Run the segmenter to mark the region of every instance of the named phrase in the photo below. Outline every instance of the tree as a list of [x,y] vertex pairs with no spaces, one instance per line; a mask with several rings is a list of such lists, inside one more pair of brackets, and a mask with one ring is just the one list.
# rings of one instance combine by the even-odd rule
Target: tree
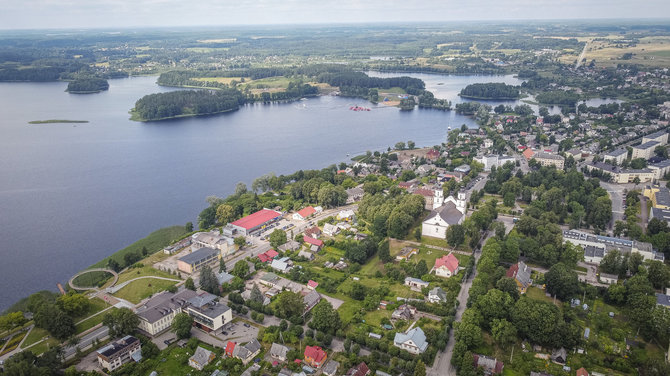
[[190,290],[196,291],[196,287],[192,278],[190,276],[185,282],[184,287]]
[[547,287],[547,291],[559,298],[559,299],[564,300],[576,293],[579,287],[579,281],[576,272],[575,272],[564,264],[559,262],[551,267],[549,271],[545,275],[545,279]]
[[192,232],[194,229],[193,223],[192,222],[188,222],[185,224],[185,228],[186,232]]
[[239,236],[234,239],[234,244],[238,246],[238,248],[239,248],[243,247],[246,243],[246,240],[244,236]]
[[219,285],[218,280],[215,275],[211,268],[207,265],[202,267],[200,275],[200,285],[201,289],[208,292],[212,294],[219,295]]
[[255,283],[254,284],[250,293],[250,297],[249,299],[253,302],[261,303],[265,300],[262,293],[258,287]]
[[112,270],[116,272],[120,271],[121,269],[121,267],[119,263],[114,259],[110,258],[107,263],[107,267]]
[[62,309],[71,316],[79,316],[88,311],[91,305],[91,301],[82,294],[74,293],[68,293],[68,294],[60,296],[57,301],[57,303],[61,309]]
[[414,376],[426,376],[426,367],[424,363],[420,358],[416,363],[414,371]]
[[670,281],[670,271],[666,265],[661,261],[654,260],[652,261],[647,261],[648,279],[656,289],[659,289],[663,291]]
[[231,270],[231,274],[240,278],[244,280],[248,274],[249,272],[249,266],[247,262],[243,260],[241,260],[236,262],[232,271]]
[[491,332],[495,341],[500,345],[504,346],[515,342],[517,334],[517,330],[511,323],[504,319],[494,319],[491,325]]
[[422,232],[421,227],[417,227],[414,232],[414,236],[416,240],[420,242],[422,237]]
[[459,224],[450,225],[447,229],[446,234],[446,239],[449,245],[453,247],[457,247],[463,243],[465,239],[465,232],[463,226]]
[[140,321],[138,316],[131,310],[127,308],[121,308],[105,314],[103,318],[103,325],[107,326],[111,337],[115,337],[119,336],[132,334],[136,329]]
[[171,330],[176,333],[177,338],[181,339],[185,339],[191,337],[191,330],[193,323],[193,318],[186,313],[182,312],[174,316],[173,321],[171,325]]
[[283,291],[278,297],[276,307],[277,316],[288,319],[298,316],[302,315],[304,311],[304,303],[303,299],[301,295],[290,291]]
[[226,272],[227,269],[226,264],[223,257],[221,257],[219,263],[219,273]]
[[247,185],[242,182],[238,182],[236,185],[235,190],[235,194],[236,196],[240,196],[245,193],[247,192]]
[[476,307],[481,314],[485,323],[485,325],[495,319],[502,319],[507,318],[510,310],[514,303],[514,301],[508,294],[496,289],[491,289],[486,294],[478,296],[476,302]]
[[287,243],[287,237],[286,232],[280,229],[275,229],[271,234],[269,238],[270,244],[273,248],[276,248],[283,244]]
[[232,222],[235,220],[235,209],[231,206],[227,204],[222,204],[217,207],[216,212],[216,219],[218,223],[224,224]]
[[414,149],[416,144],[415,143],[415,142],[410,140],[410,141],[407,142],[407,147],[409,150],[413,150]]
[[405,143],[403,142],[399,142],[395,144],[395,149],[398,150],[404,150],[405,148]]
[[424,275],[428,273],[428,268],[425,260],[422,259],[415,265],[413,274],[415,278],[420,278]]
[[516,198],[514,193],[512,192],[506,192],[503,198],[503,205],[508,207],[512,207],[515,206],[515,202]]
[[336,330],[340,328],[340,318],[338,313],[332,306],[330,302],[323,298],[311,311],[312,317],[311,324],[314,329],[326,333],[334,334]]

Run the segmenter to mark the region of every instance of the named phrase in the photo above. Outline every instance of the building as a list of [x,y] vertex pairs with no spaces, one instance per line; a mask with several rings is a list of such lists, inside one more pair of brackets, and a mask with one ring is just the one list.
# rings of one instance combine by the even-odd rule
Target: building
[[327,355],[325,351],[321,347],[317,346],[306,346],[304,353],[304,359],[305,363],[315,368],[320,368],[324,364],[327,359]]
[[[664,261],[664,254],[653,250],[652,245],[649,243],[591,234],[575,230],[565,230],[563,233],[563,242],[569,242],[584,247],[585,251],[585,260],[591,260],[589,262],[599,264],[603,257],[611,250],[616,250],[624,254],[630,254],[634,252],[640,253],[644,260],[657,260]],[[595,256],[587,258],[587,247],[594,247],[589,249],[589,254],[594,253]],[[602,250],[597,252],[592,248],[598,248]]]
[[316,304],[318,304],[321,299],[321,295],[314,289],[313,289],[303,297],[303,300],[305,308],[305,313],[309,312]]
[[319,283],[315,281],[311,280],[309,280],[307,284],[307,287],[312,290],[314,290],[318,287]]
[[292,267],[293,266],[293,262],[291,261],[289,257],[282,257],[284,258],[277,259],[273,259],[271,265],[270,265],[272,269],[276,270],[283,273],[288,273]]
[[459,261],[451,252],[449,254],[441,257],[435,260],[435,264],[433,268],[437,276],[442,277],[448,278],[458,273]]
[[282,215],[280,212],[265,208],[231,223],[228,226],[233,230],[232,233],[244,236],[250,235],[281,219]]
[[319,227],[318,226],[314,226],[304,230],[304,235],[317,239],[320,237],[321,233],[321,231]]
[[290,240],[285,243],[281,245],[278,247],[279,251],[285,252],[288,251],[294,251],[299,249],[303,246],[300,243],[294,240]]
[[503,362],[499,361],[495,358],[493,358],[483,355],[477,354],[473,354],[473,360],[475,368],[479,368],[479,367],[483,368],[485,374],[487,375],[498,374],[502,374],[504,366]]
[[670,288],[667,288],[665,294],[661,293],[655,293],[656,297],[657,305],[662,306],[668,308],[670,308]]
[[650,219],[652,218],[656,218],[660,220],[664,221],[670,225],[670,210],[653,208],[652,207],[650,215]]
[[322,240],[317,239],[304,235],[303,237],[303,241],[311,246],[315,246],[320,250],[323,245],[324,244]]
[[399,253],[395,256],[396,261],[405,261],[410,259],[413,255],[418,254],[419,251],[418,248],[410,247],[411,246],[406,246],[401,249]]
[[651,201],[653,208],[662,209],[666,210],[670,209],[670,190],[665,187],[647,187],[643,192],[644,196],[648,197]]
[[654,150],[656,147],[661,145],[661,143],[654,141],[647,141],[640,144],[632,147],[632,159],[642,158],[646,160],[650,158],[654,155]]
[[556,350],[552,352],[551,359],[555,362],[561,364],[565,364],[567,360],[567,352],[565,348],[561,347],[561,348]]
[[394,310],[394,311],[391,316],[392,319],[397,320],[408,320],[412,319],[417,312],[416,308],[407,304],[403,304]]
[[533,154],[532,159],[534,159],[542,166],[554,166],[558,169],[563,169],[564,167],[565,158],[562,156],[545,152],[539,151]]
[[604,158],[603,158],[605,162],[609,161],[616,162],[616,164],[620,166],[620,165],[626,160],[628,151],[625,149],[618,149],[604,155]]
[[444,205],[432,211],[422,223],[422,236],[437,237],[435,238],[445,239],[447,228],[451,225],[460,224],[464,221],[466,209],[465,194],[464,192],[458,192],[458,199],[454,199],[452,195],[446,199]]
[[589,373],[582,367],[583,368],[579,368],[576,372],[576,376],[589,376]]
[[459,166],[454,169],[454,172],[462,173],[463,174],[467,174],[471,171],[471,167],[469,165],[465,164]]
[[195,291],[185,289],[176,293],[166,292],[161,293],[151,298],[142,306],[137,309],[136,313],[139,319],[139,323],[138,328],[152,336],[154,336],[170,328],[173,319],[175,315],[182,312],[189,300],[197,295]]
[[302,257],[310,261],[311,261],[315,258],[314,253],[304,250],[302,250],[298,253],[298,257]]
[[648,164],[647,168],[653,172],[654,181],[662,180],[664,176],[670,173],[670,159],[666,159],[655,163]]
[[316,213],[316,209],[311,206],[308,206],[293,214],[293,216],[292,216],[294,220],[299,220],[303,221],[307,219],[310,216]]
[[607,284],[616,284],[618,281],[618,276],[616,275],[604,273],[601,273],[599,277],[601,282]]
[[425,334],[420,327],[415,327],[405,333],[396,333],[394,340],[394,346],[407,351],[413,354],[420,354],[426,351],[428,345]]
[[265,263],[271,261],[279,255],[279,253],[273,249],[271,249],[263,253],[258,254],[257,256],[261,262]]
[[100,367],[109,371],[113,371],[132,360],[137,362],[142,358],[141,349],[141,343],[136,337],[130,336],[126,336],[105,346],[97,351],[97,357]]
[[442,303],[446,302],[447,298],[446,293],[441,287],[438,286],[429,291],[428,297],[428,301],[432,303]]
[[191,236],[192,249],[207,248],[220,250],[222,256],[226,256],[235,252],[234,239],[231,237],[222,236],[217,230],[207,232],[200,232],[196,233]]
[[323,227],[323,232],[325,235],[332,236],[339,234],[340,230],[341,229],[337,226],[329,223],[325,223]]
[[337,373],[337,369],[339,368],[340,363],[336,361],[332,360],[329,360],[322,369],[322,373],[327,376],[333,376]]
[[509,162],[515,163],[515,158],[510,156],[504,155],[498,155],[490,154],[492,155],[487,155],[473,158],[475,162],[481,163],[484,167],[484,171],[491,171],[492,167],[498,168]]
[[532,159],[535,153],[534,151],[533,151],[529,148],[525,148],[525,149],[522,153],[522,154],[527,161],[531,161],[529,160]]
[[234,279],[234,276],[225,272],[215,272],[215,275],[220,286],[221,285],[222,285],[229,282],[233,279]]
[[364,194],[364,191],[361,184],[359,186],[352,188],[346,190],[347,195],[347,199],[346,204],[350,204],[359,201],[363,198]]
[[348,210],[343,210],[338,213],[336,217],[337,220],[340,221],[354,222],[356,221],[356,217],[354,211],[350,209],[346,209]]
[[531,270],[524,262],[520,261],[518,263],[511,266],[508,270],[506,274],[507,278],[513,278],[517,284],[517,287],[521,294],[525,293],[532,283],[531,276]]
[[261,345],[256,339],[252,339],[251,341],[243,345],[236,344],[230,340],[226,348],[226,353],[228,353],[230,347],[231,341],[232,343],[232,357],[239,359],[243,362],[244,365],[248,364],[254,357],[260,353],[261,349]]
[[655,171],[649,168],[641,169],[623,169],[606,163],[598,162],[588,162],[585,166],[588,171],[592,172],[594,170],[611,175],[611,182],[622,184],[634,182],[635,178],[639,179],[641,183],[652,182],[655,176]]
[[190,274],[192,274],[198,271],[206,265],[212,266],[217,265],[221,257],[221,254],[219,250],[210,248],[200,248],[178,259],[178,269],[183,272]]
[[216,355],[211,351],[205,349],[199,346],[198,346],[193,356],[190,357],[188,362],[189,366],[198,370],[202,371],[204,367],[208,365],[212,361],[215,359]]
[[664,145],[668,143],[668,134],[666,130],[662,130],[645,136],[644,135],[641,142],[644,144],[644,143],[652,141],[658,142],[659,144]]
[[276,343],[272,343],[272,345],[270,351],[271,358],[276,360],[282,362],[286,361],[286,357],[288,352],[289,352],[289,348],[283,345]]
[[346,376],[366,376],[370,374],[370,370],[366,364],[366,363],[362,362],[359,364],[351,368],[347,371]]
[[405,280],[404,284],[411,287],[411,288],[420,289],[424,288],[429,286],[429,283],[420,279],[411,277],[406,277]]
[[217,302],[218,297],[207,292],[203,292],[189,299],[185,312],[194,319],[194,325],[199,328],[207,332],[217,332],[223,331],[223,326],[232,321],[232,311],[227,305]]

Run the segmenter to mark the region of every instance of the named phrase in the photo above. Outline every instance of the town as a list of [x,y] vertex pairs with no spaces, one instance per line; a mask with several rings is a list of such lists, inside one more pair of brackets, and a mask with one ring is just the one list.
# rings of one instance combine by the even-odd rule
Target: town
[[[178,227],[166,245],[148,241],[116,253],[94,267],[78,273],[57,293],[35,293],[22,302],[21,308],[0,317],[0,359],[6,373],[14,375],[63,368],[66,375],[278,375],[282,376],[451,375],[670,375],[670,160],[668,149],[670,110],[670,73],[667,68],[572,66],[563,67],[560,84],[526,71],[526,88],[553,95],[562,107],[533,103],[511,106],[469,102],[456,105],[454,110],[471,114],[480,127],[454,126],[442,144],[418,148],[413,141],[400,142],[384,150],[371,151],[320,170],[301,170],[289,175],[264,175],[225,198],[210,196],[197,222]],[[587,94],[598,98],[614,91],[636,98],[589,106],[573,96]]]

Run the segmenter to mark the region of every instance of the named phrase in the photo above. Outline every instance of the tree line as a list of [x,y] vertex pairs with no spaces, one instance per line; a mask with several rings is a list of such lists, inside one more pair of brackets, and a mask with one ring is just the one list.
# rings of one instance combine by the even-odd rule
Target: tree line
[[210,114],[235,110],[241,105],[245,103],[245,99],[241,92],[234,89],[225,89],[220,91],[198,90],[199,91],[187,90],[145,95],[136,102],[133,112],[143,121],[149,121],[170,118],[187,115],[197,115]]
[[503,83],[476,83],[474,84],[470,84],[461,90],[459,95],[465,98],[488,99],[518,99],[520,94],[518,86],[510,85]]
[[92,77],[85,78],[79,78],[69,82],[66,91],[72,93],[90,93],[103,91],[108,90],[109,84],[106,79],[102,78]]

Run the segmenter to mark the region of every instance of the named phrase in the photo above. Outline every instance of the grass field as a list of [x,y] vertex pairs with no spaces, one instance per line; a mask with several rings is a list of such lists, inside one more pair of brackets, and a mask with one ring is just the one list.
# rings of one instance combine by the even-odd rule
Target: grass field
[[533,299],[550,303],[553,303],[556,305],[560,307],[561,305],[561,301],[557,299],[555,303],[554,303],[554,299],[551,298],[546,296],[544,290],[534,287],[529,287],[526,293],[526,296]]
[[187,234],[187,232],[184,226],[171,226],[154,231],[146,237],[137,241],[130,245],[118,251],[112,255],[91,266],[92,268],[105,267],[110,258],[116,260],[119,264],[123,265],[125,264],[123,259],[125,254],[135,252],[141,252],[142,248],[146,247],[151,254],[162,249],[176,240]]
[[47,336],[49,336],[49,333],[44,329],[34,327],[28,335],[21,348],[25,348],[33,344]]
[[229,84],[233,81],[241,82],[242,78],[240,77],[204,77],[200,78],[196,78],[193,80],[197,81],[208,82],[216,82],[224,84]]
[[112,279],[113,275],[110,273],[102,271],[92,271],[76,277],[73,281],[74,285],[80,287],[99,287],[103,285],[108,281]]
[[76,333],[79,334],[84,332],[92,328],[103,321],[105,314],[111,311],[117,309],[112,307],[108,312],[102,313],[80,322],[75,326],[76,330]]
[[136,304],[140,302],[143,299],[160,292],[176,284],[176,282],[156,279],[143,279],[132,282],[114,294],[115,296],[129,301]]
[[97,298],[88,300],[91,304],[90,308],[85,312],[73,318],[73,320],[75,323],[84,319],[92,315],[101,311],[109,306],[108,304],[101,299]]
[[178,277],[169,273],[164,271],[158,270],[150,266],[146,265],[140,268],[131,268],[120,274],[118,280],[117,285],[126,281],[145,276],[154,276],[178,279]]

